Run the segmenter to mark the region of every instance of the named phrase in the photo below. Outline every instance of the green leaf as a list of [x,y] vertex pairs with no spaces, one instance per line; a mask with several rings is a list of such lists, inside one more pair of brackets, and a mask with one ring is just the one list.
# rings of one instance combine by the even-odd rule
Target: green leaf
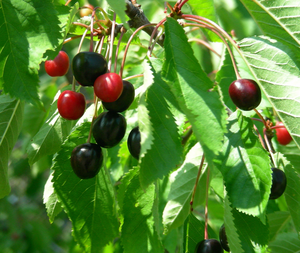
[[224,144],[221,152],[215,160],[216,167],[221,171],[229,198],[234,208],[235,208],[250,215],[258,216],[265,223],[265,212],[269,197],[271,185],[271,178],[270,161],[267,153],[262,147],[258,140],[258,137],[253,134],[253,123],[250,119],[243,117],[239,111],[230,116],[228,127],[229,131],[225,136]]
[[[139,166],[140,164],[140,178],[142,186],[147,186],[159,177],[160,179],[174,169],[181,160],[182,148],[181,141],[175,120],[171,112],[170,112],[168,104],[162,95],[164,94],[164,90],[160,83],[163,82],[156,73],[151,64],[145,62],[144,66],[145,68],[145,84],[147,81],[153,83],[142,96],[140,100],[138,111],[140,131],[141,131],[141,152]],[[151,147],[149,147],[150,141],[151,137]],[[143,109],[142,105],[147,108]],[[172,155],[172,159],[170,159],[170,155]]]
[[300,10],[299,1],[297,0],[282,1],[280,0],[267,1],[263,0],[241,0],[250,13],[255,19],[257,23],[266,35],[276,39],[277,40],[285,41],[287,44],[291,44],[297,47],[300,45],[300,23],[299,25],[300,18],[299,14]]
[[148,252],[158,252],[156,253],[164,252],[164,250],[155,229],[154,220],[152,213],[153,206],[155,197],[155,186],[151,185],[146,189],[141,189],[138,174],[130,180],[124,196],[123,207],[124,222],[122,228],[122,242],[124,249],[124,253],[138,253],[147,251]]
[[108,3],[111,7],[116,13],[121,20],[125,27],[128,28],[127,22],[126,21],[126,17],[125,13],[126,7],[125,1],[121,0],[107,0]]
[[1,153],[0,160],[0,198],[2,198],[9,194],[10,190],[8,175],[8,161],[13,148],[16,142],[21,129],[23,119],[24,105],[19,101],[21,100],[13,99],[7,95],[0,95],[0,116],[1,120],[0,125],[0,155]]
[[296,253],[300,252],[300,243],[299,239],[295,233],[283,233],[285,234],[280,234],[275,241],[270,243],[269,246],[270,249],[272,253]]
[[[180,168],[171,174],[170,179],[171,187],[170,192],[168,197],[168,201],[164,209],[163,215],[164,233],[166,234],[170,232],[171,230],[183,225],[185,220],[188,216],[190,212],[190,203],[193,190],[193,187],[196,182],[197,175],[203,152],[199,144],[197,144],[189,151],[183,164]],[[205,164],[202,170],[201,176],[198,185],[197,189],[197,193],[195,196],[193,205],[196,206],[200,201],[200,203],[204,201],[205,194],[206,178],[203,172],[207,165]]]
[[54,170],[53,179],[53,184],[55,192],[63,208],[72,222],[73,234],[78,244],[87,252],[99,252],[103,247],[114,239],[118,234],[118,222],[114,208],[115,203],[113,186],[106,168],[103,165],[97,176],[91,179],[79,179],[72,170],[70,159],[72,150],[77,146],[86,142],[90,128],[90,122],[86,122],[76,128],[64,143],[54,160],[52,168]]
[[215,91],[211,91],[213,84],[204,72],[196,59],[182,27],[175,20],[168,18],[165,24],[165,54],[166,58],[162,74],[167,81],[182,110],[185,114],[192,126],[193,132],[202,146],[209,164],[217,153],[222,143],[225,130],[226,118],[226,112],[221,102],[219,94]]
[[281,121],[283,122],[300,149],[300,128],[298,127],[300,124],[300,100],[299,96],[300,92],[300,87],[298,84],[300,81],[300,71],[295,62],[292,58],[293,54],[285,45],[272,39],[261,37],[249,38],[245,39],[240,43],[240,47],[243,53],[245,59],[253,74],[261,87],[263,93],[265,93],[268,98],[271,105]]
[[291,219],[291,216],[289,212],[285,211],[279,211],[272,213],[268,214],[268,221],[270,234],[269,235],[269,240],[271,241],[275,240],[276,237],[287,224]]
[[54,190],[52,179],[53,179],[53,174],[50,174],[50,175],[45,185],[43,199],[43,203],[44,203],[46,208],[47,214],[49,218],[50,223],[53,223],[54,219],[62,210],[61,204],[60,203]]
[[[39,80],[38,73],[44,52],[48,49],[53,49],[62,43],[63,36],[61,32],[62,26],[59,16],[62,14],[57,11],[51,0],[40,1],[36,0],[4,0],[0,2],[0,31],[1,35],[0,46],[0,87],[2,86],[5,92],[13,96],[42,107],[37,92]],[[68,7],[62,8],[59,11],[63,11],[63,15],[68,15]]]

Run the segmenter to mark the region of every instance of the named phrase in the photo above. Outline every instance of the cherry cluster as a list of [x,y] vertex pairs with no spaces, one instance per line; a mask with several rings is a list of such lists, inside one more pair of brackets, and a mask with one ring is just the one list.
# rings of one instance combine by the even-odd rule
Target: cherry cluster
[[[114,73],[108,72],[107,61],[102,55],[94,52],[80,52],[74,56],[72,63],[72,69],[75,80],[82,86],[93,86],[94,94],[101,100],[103,107],[107,110],[103,112],[92,122],[92,133],[96,143],[84,143],[74,148],[71,155],[71,165],[76,175],[82,179],[92,178],[97,175],[101,167],[103,160],[102,148],[110,148],[116,146],[123,138],[125,134],[127,125],[125,117],[121,113],[128,109],[135,97],[135,91],[134,87],[129,81],[123,80],[118,74]],[[85,98],[83,94],[70,90],[65,90],[59,97],[57,103],[57,107],[60,114],[63,118],[70,120],[77,120],[84,114],[86,106]],[[45,70],[51,76],[60,76],[65,75],[69,67],[69,56],[61,50],[55,60],[49,60],[45,62]],[[130,133],[128,139],[128,149],[134,158],[139,159],[140,148],[141,146],[140,132],[137,126]]]

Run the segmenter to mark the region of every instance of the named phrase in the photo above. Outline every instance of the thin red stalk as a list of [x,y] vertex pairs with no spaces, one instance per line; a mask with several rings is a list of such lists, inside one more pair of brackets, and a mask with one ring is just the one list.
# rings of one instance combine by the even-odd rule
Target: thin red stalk
[[221,55],[212,48],[209,43],[206,42],[206,41],[195,38],[191,38],[193,39],[189,39],[189,43],[190,41],[194,41],[204,46],[214,53],[219,57],[221,58]]
[[154,38],[155,34],[156,34],[158,29],[166,20],[166,18],[162,19],[158,24],[157,23],[152,33],[149,41],[148,51],[147,55],[148,54],[150,57],[152,52],[151,50],[151,47],[152,41]]
[[178,6],[178,9],[181,10],[182,6],[187,2],[189,1],[187,0],[182,1]]
[[140,27],[136,30],[134,32],[129,39],[126,46],[124,51],[124,55],[122,61],[120,70],[119,74],[122,79],[123,70],[126,58],[126,57],[130,44],[132,41],[134,37],[138,32],[146,27],[151,26],[153,26],[157,24],[149,23],[151,24],[147,24]]
[[114,41],[115,35],[114,37],[115,27],[116,13],[114,13],[114,15],[112,23],[112,27],[110,37],[110,47],[109,56],[108,65],[108,69],[111,73],[112,57],[113,49]]
[[65,7],[66,6],[73,0],[69,0],[65,3]]
[[208,196],[209,184],[210,170],[208,166],[207,172],[206,187],[206,193],[205,214],[205,223],[204,238],[206,241],[209,237],[208,236]]
[[257,125],[253,125],[254,128],[256,132],[261,143],[264,148],[266,148],[264,142],[263,138],[262,137],[259,132],[259,131],[256,126]]
[[96,9],[94,9],[92,13],[91,17],[90,32],[91,30],[90,39],[90,47],[89,51],[92,52],[94,52],[93,37],[93,32],[92,32],[94,28],[93,29],[94,19]]
[[266,129],[269,129],[269,127],[266,122],[262,115],[260,114],[256,108],[253,109],[262,121]]
[[122,79],[124,80],[130,80],[138,77],[142,77],[145,75],[143,74],[139,74],[131,76],[124,78]]
[[195,182],[193,190],[191,199],[190,204],[190,209],[191,213],[193,211],[193,207],[194,199],[197,187],[201,173],[204,163],[205,157],[204,153],[202,156],[202,157],[199,167],[196,179],[196,182]]
[[119,50],[122,39],[124,34],[124,30],[122,28],[121,32],[117,46],[116,51],[115,57],[114,70],[115,74],[117,71],[117,63]]
[[268,152],[269,150],[269,154],[272,162],[275,167],[276,167],[275,160],[273,156],[273,149],[270,144],[269,141],[269,140],[266,133],[267,130],[264,128],[263,132],[264,134],[264,139],[267,146],[268,151],[267,149]]

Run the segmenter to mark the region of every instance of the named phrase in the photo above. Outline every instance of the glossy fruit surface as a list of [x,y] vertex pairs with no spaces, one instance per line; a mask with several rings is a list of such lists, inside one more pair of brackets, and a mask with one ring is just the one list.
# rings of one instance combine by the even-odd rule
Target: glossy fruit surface
[[135,91],[134,87],[130,82],[123,80],[123,90],[120,96],[116,101],[112,102],[102,102],[103,106],[108,110],[118,112],[122,112],[128,109],[129,107],[132,103],[134,99],[135,95]]
[[95,80],[94,85],[94,90],[95,94],[101,101],[106,102],[115,102],[120,96],[122,92],[123,88],[123,82],[121,78],[118,74],[114,73],[108,73],[101,75]]
[[246,79],[238,79],[230,84],[229,89],[229,95],[233,102],[239,109],[247,111],[251,110],[255,108],[260,104],[261,100],[261,91],[258,85],[254,80]]
[[107,63],[105,58],[100,54],[93,52],[81,52],[76,55],[75,56],[72,61],[72,68],[75,79],[83,86],[93,86],[96,79],[101,75],[105,74],[107,71]]
[[227,237],[225,230],[225,228],[224,224],[220,227],[219,234],[220,242],[223,249],[228,252],[230,251],[228,242]]
[[276,122],[276,126],[282,126],[279,128],[274,129],[276,130],[277,141],[278,139],[279,144],[283,145],[287,145],[288,144],[292,141],[292,137],[291,136],[287,130],[282,122]]
[[80,8],[79,15],[82,17],[86,16],[91,15],[94,8],[91,4],[88,4],[84,5],[84,6]]
[[93,135],[98,145],[105,148],[110,148],[116,145],[121,141],[125,134],[127,124],[125,119],[124,116],[118,113],[107,111],[109,112],[104,112],[99,115],[94,122],[92,130]]
[[71,156],[71,165],[74,172],[79,178],[83,179],[87,179],[92,178],[96,176],[100,170],[103,161],[103,157],[101,148],[99,145],[92,143],[86,143],[78,146],[73,149]]
[[78,93],[74,91],[68,90],[64,90],[60,95],[57,102],[57,107],[60,114],[63,118],[70,120],[76,120],[78,119],[84,114],[86,106],[86,103],[84,95],[82,93]]
[[53,77],[58,76],[62,76],[66,74],[69,68],[69,58],[66,52],[62,51],[60,51],[56,57],[52,60],[47,60],[45,63],[45,70],[48,75]]
[[141,137],[139,129],[139,127],[136,127],[132,129],[128,137],[127,141],[127,145],[130,153],[134,158],[139,159],[140,152],[141,146]]
[[272,172],[272,181],[271,192],[269,198],[272,199],[276,199],[280,197],[284,192],[285,191],[287,182],[285,173],[281,170],[277,168],[271,168]]
[[215,239],[206,239],[197,244],[196,248],[195,253],[222,253],[224,252],[222,247],[219,241]]

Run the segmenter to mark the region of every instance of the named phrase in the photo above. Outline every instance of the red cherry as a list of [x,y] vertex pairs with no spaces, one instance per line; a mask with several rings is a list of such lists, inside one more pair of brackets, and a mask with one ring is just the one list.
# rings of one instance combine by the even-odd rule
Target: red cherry
[[66,74],[69,68],[69,58],[66,52],[62,51],[61,50],[57,56],[56,56],[54,60],[47,60],[45,63],[45,70],[48,75],[53,77],[58,76],[62,76]]
[[63,118],[70,120],[76,120],[78,119],[84,114],[86,105],[85,98],[83,94],[82,93],[78,93],[74,91],[69,90],[65,90],[67,91],[62,92],[59,97],[57,103],[57,107],[60,114]]
[[107,73],[102,75],[101,75],[95,80],[94,85],[94,90],[95,94],[98,98],[104,102],[113,102],[117,100],[120,96],[122,92],[123,88],[123,82],[121,78],[118,74],[114,73]]
[[282,122],[276,122],[276,126],[282,126],[279,128],[274,129],[276,130],[277,141],[278,139],[279,144],[283,145],[287,145],[288,144],[292,141],[292,137],[291,136],[287,130]]

